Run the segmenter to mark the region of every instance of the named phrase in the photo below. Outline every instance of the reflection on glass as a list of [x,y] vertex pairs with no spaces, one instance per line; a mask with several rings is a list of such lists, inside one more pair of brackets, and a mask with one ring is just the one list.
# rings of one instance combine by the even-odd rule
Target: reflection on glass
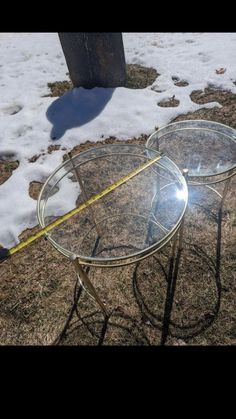
[[187,198],[187,194],[186,190],[177,190],[176,195],[177,199],[180,200],[186,200]]

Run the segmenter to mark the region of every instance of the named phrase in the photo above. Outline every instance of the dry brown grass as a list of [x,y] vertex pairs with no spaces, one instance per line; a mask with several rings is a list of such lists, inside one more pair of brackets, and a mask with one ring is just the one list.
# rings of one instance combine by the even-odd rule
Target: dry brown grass
[[179,100],[175,99],[175,96],[174,96],[169,99],[167,99],[163,100],[158,103],[158,106],[163,107],[177,107],[179,104]]
[[1,172],[0,180],[0,184],[4,183],[11,175],[13,170],[14,170],[18,167],[19,163],[18,161],[1,160],[0,158],[0,174]]
[[217,101],[223,106],[221,108],[217,107],[210,109],[201,109],[195,112],[190,112],[184,115],[179,116],[174,120],[172,122],[183,120],[192,119],[202,119],[209,120],[225,124],[231,126],[232,128],[236,128],[236,95],[230,92],[226,91],[216,90],[212,88],[208,88],[203,91],[194,91],[191,95],[191,99],[195,102],[200,104],[212,102]]
[[[215,194],[206,189],[194,188],[187,213],[183,250],[180,261],[179,272],[172,312],[170,331],[167,341],[168,345],[236,345],[236,275],[235,252],[236,231],[235,192],[236,178],[232,179],[223,213],[221,246],[220,271],[219,277],[219,258],[216,253],[217,243],[217,210],[219,201]],[[45,239],[41,238],[8,260],[1,264],[0,301],[0,345],[48,345],[53,342],[63,328],[73,304],[73,294],[76,277],[72,264],[55,250]],[[162,251],[136,265],[112,269],[91,269],[89,273],[90,278],[110,311],[114,310],[109,320],[103,343],[105,345],[160,345],[163,314],[167,286],[166,277],[168,270],[170,245]],[[75,312],[61,345],[97,345],[102,334],[103,317],[97,304],[83,291],[79,303],[79,318]],[[217,120],[236,127],[235,97],[228,98],[224,117],[224,107],[218,110],[224,120],[214,119],[216,109],[207,109],[183,116],[177,119],[199,118]],[[74,148],[73,154],[98,145],[89,142]],[[41,186],[34,183],[29,193],[36,199]],[[20,238],[24,239],[38,229],[24,231]],[[144,144],[147,136],[129,141]],[[211,101],[222,96],[222,92],[215,92],[216,97],[211,93]],[[114,138],[104,139],[103,143],[120,142]],[[194,100],[205,100],[203,96],[199,99]]]

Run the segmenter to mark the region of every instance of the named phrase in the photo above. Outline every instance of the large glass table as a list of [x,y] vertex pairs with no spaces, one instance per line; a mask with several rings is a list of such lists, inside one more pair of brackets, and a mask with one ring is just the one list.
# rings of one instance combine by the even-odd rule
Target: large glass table
[[[97,302],[106,316],[107,310],[93,286],[86,272],[85,266],[104,267],[113,267],[122,266],[139,261],[158,251],[174,237],[182,225],[188,197],[187,185],[184,176],[176,165],[169,158],[155,150],[150,149],[140,145],[118,144],[91,148],[86,151],[73,156],[69,154],[67,159],[54,171],[45,183],[38,199],[38,206],[37,210],[39,223],[42,228],[75,208],[82,209],[48,233],[47,238],[57,250],[67,257],[71,259],[75,266],[81,284],[85,289]],[[91,204],[82,206],[89,202]]]

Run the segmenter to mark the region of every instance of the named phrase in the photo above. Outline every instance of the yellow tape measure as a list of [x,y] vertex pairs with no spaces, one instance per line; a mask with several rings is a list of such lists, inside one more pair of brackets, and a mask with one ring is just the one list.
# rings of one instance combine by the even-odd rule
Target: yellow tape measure
[[92,204],[112,191],[141,172],[142,171],[150,166],[157,161],[162,157],[162,152],[161,154],[153,158],[139,166],[135,169],[99,193],[93,196],[87,200],[82,204],[79,207],[75,208],[64,215],[60,217],[55,221],[49,224],[38,232],[10,249],[0,249],[0,262],[4,260],[18,251],[22,249],[34,241],[39,238],[70,218],[74,215],[77,214]]

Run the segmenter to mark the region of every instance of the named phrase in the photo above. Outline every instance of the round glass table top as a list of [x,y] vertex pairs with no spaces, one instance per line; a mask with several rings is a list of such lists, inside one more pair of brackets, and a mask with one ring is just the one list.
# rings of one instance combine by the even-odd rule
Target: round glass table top
[[210,121],[200,120],[188,120],[170,124],[153,133],[148,139],[146,143],[147,148],[158,150],[166,155],[175,162],[180,169],[188,169],[188,176],[197,177],[204,177],[220,175],[236,167],[236,132],[234,129],[222,124]]
[[116,144],[93,148],[69,158],[56,169],[44,184],[38,199],[38,217],[41,227],[45,227],[74,208],[78,207],[92,197],[96,196],[124,177],[125,181],[114,189],[77,213],[48,233],[47,237],[58,250],[68,257],[77,257],[83,262],[106,264],[129,258],[138,258],[158,248],[167,242],[178,228],[186,208],[188,194],[185,179],[175,164],[168,158],[164,156],[130,178],[130,174],[135,172],[147,162],[161,154],[154,150],[148,150],[144,145]]

